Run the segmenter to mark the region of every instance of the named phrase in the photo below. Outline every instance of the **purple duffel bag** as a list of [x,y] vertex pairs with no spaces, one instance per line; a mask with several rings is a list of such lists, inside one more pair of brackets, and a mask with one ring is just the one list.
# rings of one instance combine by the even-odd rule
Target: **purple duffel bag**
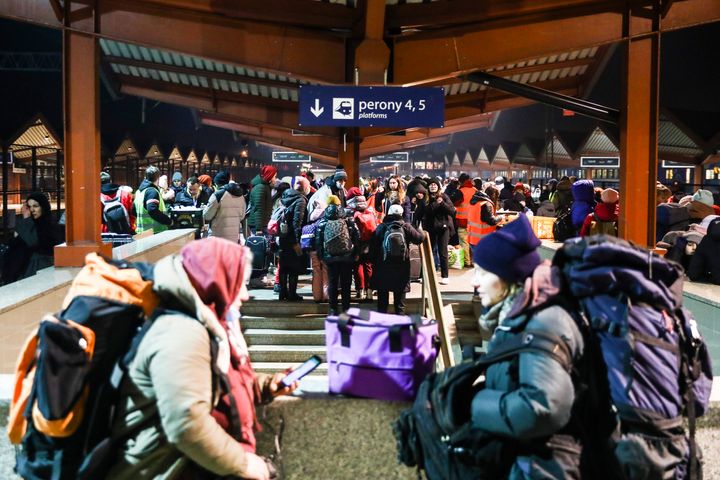
[[351,308],[344,315],[327,317],[325,325],[329,385],[330,393],[397,401],[410,401],[414,399],[418,387],[425,377],[433,371],[439,343],[437,322],[416,315],[412,316],[386,314]]

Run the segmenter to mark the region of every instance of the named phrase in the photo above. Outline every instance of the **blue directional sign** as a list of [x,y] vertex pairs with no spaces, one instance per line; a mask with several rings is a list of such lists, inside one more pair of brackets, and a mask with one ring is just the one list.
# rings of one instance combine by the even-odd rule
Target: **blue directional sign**
[[295,152],[283,152],[273,151],[271,155],[272,155],[272,162],[287,162],[294,163],[311,162],[311,156],[307,154],[303,154]]
[[409,152],[396,152],[392,153],[374,156],[370,156],[370,163],[409,163]]
[[620,157],[599,157],[581,156],[581,167],[584,168],[600,167],[613,168],[620,168]]
[[442,87],[423,88],[403,87],[376,87],[314,86],[302,85],[299,89],[299,123],[301,127],[312,126],[357,127],[397,127],[401,128],[422,127],[436,128],[444,126],[444,91]]

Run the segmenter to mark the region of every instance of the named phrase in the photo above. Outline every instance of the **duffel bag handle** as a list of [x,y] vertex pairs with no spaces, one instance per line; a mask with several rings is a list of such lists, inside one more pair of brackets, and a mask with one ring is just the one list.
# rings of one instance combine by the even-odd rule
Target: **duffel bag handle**
[[350,346],[350,340],[351,330],[349,327],[355,324],[353,317],[352,317],[346,313],[343,313],[339,315],[337,323],[338,327],[341,337],[341,346],[349,348]]

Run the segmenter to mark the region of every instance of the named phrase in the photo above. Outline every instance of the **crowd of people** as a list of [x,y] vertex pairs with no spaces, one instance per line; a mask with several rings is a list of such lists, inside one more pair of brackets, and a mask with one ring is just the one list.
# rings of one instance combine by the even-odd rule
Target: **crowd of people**
[[[523,182],[512,183],[501,177],[488,181],[462,174],[458,179],[414,178],[361,179],[360,185],[346,189],[348,177],[342,166],[324,180],[316,180],[311,172],[280,178],[274,166],[266,165],[248,185],[235,183],[227,172],[184,178],[177,172],[169,179],[151,165],[137,191],[114,184],[107,173],[101,174],[101,205],[104,231],[124,229],[131,233],[172,228],[170,206],[198,208],[209,225],[209,238],[200,239],[154,265],[153,291],[163,309],[141,341],[121,389],[115,431],[133,433],[121,436],[121,449],[107,478],[162,477],[182,471],[185,478],[204,478],[208,475],[268,479],[273,465],[255,454],[254,405],[293,391],[298,383],[282,384],[282,374],[267,376],[254,373],[240,326],[240,309],[254,274],[257,286],[275,287],[280,301],[303,301],[298,292],[299,276],[311,269],[314,300],[329,303],[329,314],[336,315],[350,308],[353,281],[358,301],[377,301],[377,312],[388,312],[392,291],[395,314],[405,313],[405,297],[413,276],[410,250],[429,237],[442,284],[448,284],[450,250],[462,267],[474,268],[472,286],[484,312],[478,319],[481,328],[493,333],[488,356],[523,338],[526,333],[561,341],[569,362],[577,362],[584,354],[585,338],[567,308],[542,296],[561,288],[537,253],[540,245],[529,219],[535,215],[554,217],[574,235],[617,234],[619,195],[615,189],[596,189],[591,180],[566,178],[548,181],[538,196]],[[483,387],[476,390],[471,402],[470,421],[488,438],[544,441],[510,457],[505,476],[524,479],[528,465],[534,468],[532,478],[579,478],[581,445],[571,425],[577,399],[572,369],[566,368],[555,353],[534,352],[494,363],[487,370]],[[658,236],[673,256],[676,244],[693,257],[687,265],[690,278],[709,279],[719,284],[715,244],[720,242],[720,220],[712,193],[704,189],[686,196],[678,184],[669,189],[658,184]],[[53,221],[46,196],[32,193],[28,199],[15,237],[38,268],[52,262],[52,247],[62,241],[62,227]],[[254,270],[252,249],[241,246],[255,236],[266,239],[277,265],[275,282],[264,284],[262,267]],[[233,433],[230,406],[250,412]],[[223,389],[217,389],[218,378],[227,381]]]
[[[409,246],[422,241],[419,229],[430,237],[441,285],[448,284],[450,267],[471,268],[472,249],[484,237],[523,212],[526,216],[555,217],[554,240],[601,233],[618,236],[619,194],[616,189],[595,187],[592,180],[566,177],[531,186],[521,181],[513,183],[504,177],[485,180],[463,173],[457,178],[393,176],[386,178],[361,178],[358,187],[346,188],[347,176],[341,166],[325,179],[316,179],[312,171],[279,178],[275,167],[266,164],[249,183],[236,183],[226,170],[213,176],[194,174],[186,179],[177,171],[169,178],[151,165],[137,189],[113,183],[108,172],[101,173],[102,232],[137,234],[151,229],[155,234],[172,227],[171,208],[199,208],[209,229],[207,235],[242,243],[251,236],[265,236],[276,266],[274,281],[267,280],[263,271],[253,271],[251,288],[273,288],[281,300],[299,301],[303,298],[297,294],[298,276],[312,269],[314,301],[329,301],[332,310],[337,310],[337,295],[347,306],[354,282],[355,300],[371,301],[378,295],[378,308],[386,310],[385,293],[393,290],[398,298],[394,305],[402,312],[403,292],[408,290],[409,269],[391,270],[405,273],[390,284],[381,272],[384,241],[379,237],[394,229],[385,226],[375,235],[378,226],[402,224],[406,246],[405,259],[399,263],[407,266]],[[670,257],[683,265],[692,280],[719,282],[720,265],[713,267],[714,257],[705,254],[719,239],[710,227],[720,211],[711,191],[703,189],[687,195],[678,181],[668,187],[658,182],[657,193],[657,246],[668,249]],[[63,225],[54,220],[46,196],[36,192],[26,199],[14,238],[6,248],[12,252],[3,268],[4,284],[35,274],[39,269],[52,265],[53,247],[64,241]],[[348,230],[339,228],[351,249],[340,253],[326,249],[321,240],[329,229],[319,227],[330,223],[333,232],[342,217]],[[279,232],[268,228],[275,215],[274,223],[284,228]],[[707,244],[695,255],[703,238]],[[303,230],[310,230],[303,243]]]

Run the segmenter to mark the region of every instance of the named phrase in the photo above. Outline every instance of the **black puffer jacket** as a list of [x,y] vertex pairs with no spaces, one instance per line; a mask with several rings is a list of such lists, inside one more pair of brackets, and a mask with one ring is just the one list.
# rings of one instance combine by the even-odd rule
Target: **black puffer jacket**
[[409,246],[410,243],[420,245],[424,239],[424,233],[416,229],[410,224],[403,221],[401,215],[387,215],[375,231],[370,243],[370,256],[373,261],[374,268],[371,283],[373,288],[379,290],[396,291],[404,289],[408,285],[410,278],[410,263],[409,258],[401,263],[392,263],[383,259],[383,243],[388,226],[392,223],[398,222],[403,226],[406,242]]
[[[436,232],[449,229],[451,236],[454,232],[453,217],[455,216],[456,210],[449,196],[443,193],[438,193],[438,195],[430,195],[427,203],[424,208],[424,216],[422,222],[424,229],[429,232]],[[440,202],[437,201],[440,197]]]
[[282,206],[285,206],[285,214],[284,216],[288,226],[288,232],[284,235],[280,235],[280,249],[290,247],[295,244],[299,244],[302,232],[302,227],[305,222],[307,200],[303,194],[296,190],[292,189],[288,189],[283,192],[281,199]]
[[696,251],[692,258],[688,271],[688,276],[692,281],[709,282],[720,285],[720,255],[717,253],[720,248],[720,218],[712,221],[708,227],[706,236],[702,240],[698,246]]

